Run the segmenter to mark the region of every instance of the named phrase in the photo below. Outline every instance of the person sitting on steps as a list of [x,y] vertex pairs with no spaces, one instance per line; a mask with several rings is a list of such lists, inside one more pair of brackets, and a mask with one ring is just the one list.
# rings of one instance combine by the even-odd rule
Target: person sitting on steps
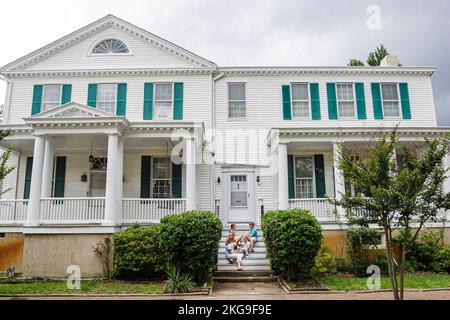
[[239,271],[243,271],[243,268],[241,267],[241,263],[243,256],[244,255],[237,250],[235,240],[234,234],[230,233],[227,238],[225,242],[226,246],[225,251],[225,255],[226,259],[230,262],[231,265],[235,260],[237,263],[237,270]]

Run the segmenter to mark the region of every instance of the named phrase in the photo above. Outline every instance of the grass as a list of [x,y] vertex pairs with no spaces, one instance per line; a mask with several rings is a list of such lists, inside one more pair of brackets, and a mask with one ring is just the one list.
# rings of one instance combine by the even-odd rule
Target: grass
[[[409,274],[405,275],[405,288],[410,289],[422,289],[445,288],[450,288],[450,274],[435,274],[431,273],[429,274],[426,273],[422,274]],[[367,285],[367,278],[363,278],[351,276],[339,275],[330,275],[317,278],[320,282],[332,290],[341,291],[351,291],[368,290]],[[381,289],[391,289],[390,281],[388,276],[382,276],[381,281]]]
[[80,290],[74,290],[68,289],[65,281],[41,281],[43,282],[23,283],[13,283],[15,284],[0,283],[0,294],[120,294],[164,294],[165,282],[151,282],[139,283],[116,281],[91,281],[81,282],[81,286]]

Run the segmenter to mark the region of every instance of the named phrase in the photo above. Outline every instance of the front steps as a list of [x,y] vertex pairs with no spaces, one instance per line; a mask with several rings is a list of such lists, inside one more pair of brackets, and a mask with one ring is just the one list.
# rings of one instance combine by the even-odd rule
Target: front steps
[[250,283],[259,282],[259,283],[264,282],[273,282],[277,281],[277,277],[272,275],[272,271],[216,271],[214,274],[214,281],[222,283],[241,283],[246,282]]
[[[257,227],[258,239],[254,248],[255,252],[250,253],[247,258],[244,257],[241,264],[244,271],[242,272],[237,272],[237,264],[230,264],[228,260],[225,257],[225,241],[228,235],[229,225],[222,232],[222,236],[219,244],[217,268],[218,272],[225,271],[236,271],[236,274],[233,273],[233,277],[241,278],[248,277],[245,273],[246,272],[256,271],[271,272],[270,262],[267,258],[263,234],[261,229]],[[241,235],[248,230],[248,225],[237,225],[236,235]],[[265,280],[263,279],[258,279],[260,275],[250,277],[256,280]]]

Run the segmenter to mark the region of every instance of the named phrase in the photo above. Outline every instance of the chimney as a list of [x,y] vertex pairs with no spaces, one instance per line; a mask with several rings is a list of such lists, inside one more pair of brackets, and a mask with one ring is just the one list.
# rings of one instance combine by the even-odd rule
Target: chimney
[[385,58],[384,57],[380,63],[380,67],[399,67],[400,64],[399,59],[396,55],[387,55]]

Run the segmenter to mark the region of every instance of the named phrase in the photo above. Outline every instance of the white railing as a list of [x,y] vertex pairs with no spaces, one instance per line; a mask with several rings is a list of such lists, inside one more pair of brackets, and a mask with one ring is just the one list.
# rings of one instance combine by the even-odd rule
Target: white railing
[[290,208],[292,209],[296,208],[310,211],[313,216],[320,221],[331,220],[336,220],[335,211],[335,206],[328,201],[328,199],[318,198],[314,199],[290,199],[289,204],[290,202]]
[[100,223],[104,220],[105,212],[105,198],[92,198],[88,197],[86,198],[41,198],[41,214],[40,221],[42,223],[60,223],[65,224],[88,223]]
[[126,223],[159,223],[164,216],[171,214],[179,214],[184,212],[186,207],[186,199],[122,199],[122,221]]
[[7,200],[0,200],[0,224],[22,224],[26,220],[27,216],[28,200],[20,199],[11,199]]

